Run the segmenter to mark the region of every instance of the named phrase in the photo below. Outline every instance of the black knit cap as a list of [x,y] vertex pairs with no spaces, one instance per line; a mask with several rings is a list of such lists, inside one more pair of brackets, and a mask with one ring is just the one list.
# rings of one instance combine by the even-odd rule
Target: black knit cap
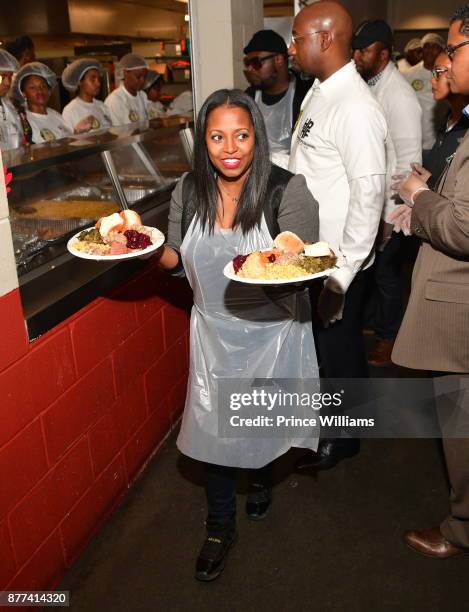
[[284,54],[288,54],[287,46],[283,38],[279,34],[272,30],[260,30],[254,34],[252,38],[243,50],[244,54],[255,51],[260,51]]
[[384,20],[372,20],[370,21],[366,21],[359,26],[352,39],[352,48],[353,50],[365,48],[376,42],[381,42],[388,48],[392,49],[393,45],[393,32],[389,25]]

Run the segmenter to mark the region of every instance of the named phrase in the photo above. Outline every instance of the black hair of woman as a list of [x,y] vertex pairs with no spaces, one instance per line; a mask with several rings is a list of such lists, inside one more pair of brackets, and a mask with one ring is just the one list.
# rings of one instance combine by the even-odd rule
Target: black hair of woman
[[255,143],[252,163],[242,189],[234,222],[234,227],[240,226],[244,234],[261,223],[262,216],[263,202],[271,169],[269,145],[263,117],[257,105],[252,98],[239,89],[222,89],[214,92],[206,99],[197,117],[194,147],[194,168],[195,192],[197,207],[197,214],[203,230],[208,226],[210,234],[214,231],[219,197],[221,193],[217,183],[217,175],[209,156],[205,139],[208,117],[213,110],[223,106],[242,108],[249,114],[253,126]]

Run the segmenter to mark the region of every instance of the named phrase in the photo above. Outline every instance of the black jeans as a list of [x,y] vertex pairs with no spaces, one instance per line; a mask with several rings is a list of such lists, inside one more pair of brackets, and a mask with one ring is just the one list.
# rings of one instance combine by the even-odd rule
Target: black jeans
[[368,274],[369,288],[369,294],[365,311],[365,326],[374,330],[379,338],[393,341],[396,337],[403,318],[403,293],[402,270],[406,238],[400,233],[393,233],[382,252],[377,251],[374,264]]
[[[234,528],[235,524],[236,508],[236,476],[237,468],[205,463],[206,479],[206,494],[208,506],[208,514],[206,522],[208,533],[221,532]],[[269,487],[272,469],[272,462],[262,468],[254,470],[248,470],[249,474],[250,483]]]

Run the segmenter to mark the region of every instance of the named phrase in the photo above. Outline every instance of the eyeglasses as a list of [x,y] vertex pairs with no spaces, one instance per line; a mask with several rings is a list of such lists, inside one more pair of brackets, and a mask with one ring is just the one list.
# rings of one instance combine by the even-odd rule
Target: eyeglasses
[[316,34],[326,32],[324,31],[312,31],[314,32],[309,32],[303,35],[293,35],[292,33],[291,39],[291,43],[292,45],[296,45],[297,40],[304,38],[311,35],[315,35]]
[[432,74],[432,76],[438,80],[442,75],[448,72],[448,68],[435,68],[431,70]]
[[451,60],[453,60],[456,50],[464,46],[469,44],[469,40],[467,40],[455,45],[448,45],[444,50],[450,59]]
[[255,70],[259,70],[261,69],[263,64],[266,60],[271,59],[277,55],[280,55],[277,53],[262,57],[246,57],[243,59],[244,65],[246,68],[251,67]]

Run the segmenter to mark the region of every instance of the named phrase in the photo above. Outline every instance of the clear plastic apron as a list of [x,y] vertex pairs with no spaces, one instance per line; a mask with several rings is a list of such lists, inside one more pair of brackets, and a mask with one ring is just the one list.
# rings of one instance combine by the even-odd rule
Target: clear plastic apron
[[21,145],[22,131],[19,117],[9,101],[4,99],[0,98],[0,150],[7,150],[17,148]]
[[280,101],[273,105],[267,105],[262,102],[262,92],[257,90],[255,96],[255,100],[262,113],[266,126],[272,158],[279,154],[284,156],[290,153],[292,133],[293,109],[293,101],[295,90],[295,81],[291,79],[289,87],[286,93]]
[[215,464],[245,468],[261,468],[293,446],[316,449],[319,433],[318,428],[310,428],[301,439],[274,436],[254,438],[222,438],[218,436],[218,396],[217,381],[221,378],[318,378],[318,369],[311,323],[311,310],[307,291],[292,292],[272,302],[261,287],[229,281],[222,272],[225,265],[236,255],[272,246],[272,238],[263,217],[261,227],[254,229],[244,236],[241,230],[223,230],[216,227],[214,233],[202,232],[198,221],[193,221],[181,246],[181,255],[187,277],[194,293],[194,305],[192,310],[190,328],[190,366],[188,388],[182,424],[177,444],[181,452],[195,459]]

